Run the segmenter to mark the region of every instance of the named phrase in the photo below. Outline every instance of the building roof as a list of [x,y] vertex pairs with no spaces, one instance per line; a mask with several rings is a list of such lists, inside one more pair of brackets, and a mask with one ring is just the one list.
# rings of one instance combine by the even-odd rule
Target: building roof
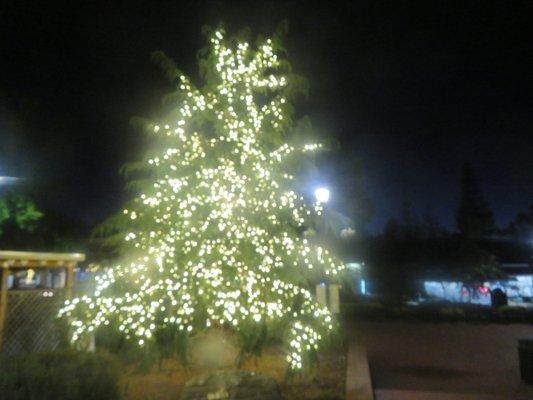
[[49,267],[57,267],[66,266],[69,264],[75,264],[85,260],[85,254],[81,253],[50,253],[36,252],[14,251],[0,251],[0,267],[6,268],[11,267],[31,267],[33,268],[40,267],[44,268]]
[[533,267],[531,264],[525,263],[502,263],[501,266],[502,270],[506,273],[510,275],[533,275]]

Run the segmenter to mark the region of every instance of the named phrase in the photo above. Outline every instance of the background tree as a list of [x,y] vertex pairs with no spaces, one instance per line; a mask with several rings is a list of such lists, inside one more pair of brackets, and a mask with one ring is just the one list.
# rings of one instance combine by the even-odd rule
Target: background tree
[[468,298],[471,302],[477,295],[477,289],[486,282],[496,280],[503,279],[507,276],[501,269],[498,261],[492,252],[472,241],[466,241],[461,238],[455,238],[450,241],[451,246],[447,246],[447,253],[442,255],[442,259],[446,264],[444,269],[446,277],[454,281],[462,282],[463,286],[468,292]]
[[427,205],[423,212],[421,220],[423,233],[425,237],[435,239],[447,235],[447,231],[441,224],[438,218],[435,214],[431,205]]
[[409,202],[403,202],[398,218],[389,219],[382,234],[369,241],[367,259],[369,266],[369,276],[373,283],[374,290],[383,296],[385,300],[394,303],[400,303],[415,296],[419,291],[419,279],[425,265],[425,250],[427,250],[428,238],[424,236],[424,230],[419,218],[412,206]]
[[87,250],[86,239],[90,228],[84,222],[58,212],[51,207],[35,192],[42,193],[41,187],[36,185],[32,182],[22,181],[10,187],[5,187],[0,190],[0,249],[5,250],[57,252],[79,252]]
[[456,221],[458,230],[465,238],[476,240],[481,238],[494,232],[495,226],[493,215],[486,200],[484,198],[478,181],[470,164],[464,164],[462,173],[460,197],[459,205],[456,214]]
[[529,206],[527,211],[522,212],[518,213],[516,217],[512,220],[508,227],[504,230],[504,234],[522,242],[529,242],[533,243],[533,204]]
[[333,329],[330,312],[315,301],[310,291],[314,280],[327,275],[335,276],[343,267],[324,247],[302,236],[314,215],[323,212],[319,203],[309,207],[294,189],[294,179],[306,153],[319,149],[319,145],[300,140],[294,120],[294,111],[290,101],[299,92],[301,79],[290,73],[289,63],[279,56],[282,52],[279,34],[270,39],[259,39],[254,49],[242,35],[226,39],[223,29],[208,33],[209,46],[198,54],[202,86],[195,86],[163,53],[156,53],[154,57],[180,89],[166,98],[176,101],[177,106],[163,122],[150,124],[154,141],[144,160],[130,165],[129,171],[139,171],[133,186],[138,193],[121,214],[128,229],[123,233],[124,260],[103,275],[93,296],[73,300],[62,309],[61,314],[67,316],[74,330],[72,340],[77,341],[89,333],[106,326],[123,334],[125,340],[149,346],[170,340],[179,343],[183,352],[187,338],[212,327],[230,328],[241,340],[242,352],[256,352],[268,337],[284,341],[288,364],[294,369],[302,368],[320,342]]
[[14,190],[4,190],[0,194],[0,239],[1,247],[5,249],[16,249],[32,241],[32,235],[38,227],[38,222],[43,218],[43,213],[39,210],[34,202],[27,196]]
[[438,221],[427,208],[420,219],[410,203],[404,202],[397,219],[391,218],[386,225],[384,232],[371,240],[367,257],[370,266],[369,274],[373,282],[373,289],[387,300],[396,303],[401,303],[425,292],[421,284],[425,280],[461,281],[469,293],[469,300],[476,295],[477,287],[488,280],[501,279],[504,275],[499,267],[498,258],[493,254],[494,247],[492,243],[478,239],[474,240],[461,234],[452,234],[439,225]]
[[402,233],[404,240],[413,241],[419,240],[423,237],[424,231],[423,226],[420,219],[411,202],[405,200],[402,204],[400,212],[400,221],[402,229]]

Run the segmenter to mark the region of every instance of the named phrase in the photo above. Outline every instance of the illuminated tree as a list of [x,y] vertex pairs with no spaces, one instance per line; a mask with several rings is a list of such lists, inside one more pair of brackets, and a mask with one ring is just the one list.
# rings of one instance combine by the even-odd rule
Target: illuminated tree
[[[179,89],[176,108],[167,121],[152,125],[155,147],[146,160],[148,171],[139,194],[123,212],[130,224],[125,237],[128,261],[107,270],[99,280],[93,297],[82,297],[66,303],[60,314],[68,317],[73,330],[72,340],[76,341],[105,324],[115,328],[143,347],[170,332],[185,337],[215,326],[233,329],[248,351],[265,335],[282,339],[287,351],[287,360],[292,369],[300,369],[325,335],[332,330],[332,318],[328,310],[317,303],[310,292],[311,280],[324,275],[336,275],[344,267],[323,248],[305,238],[303,232],[322,211],[320,204],[306,205],[302,196],[294,190],[294,170],[300,163],[301,157],[320,148],[317,144],[296,143],[290,96],[295,92],[286,62],[278,58],[279,38],[262,40],[254,50],[247,42],[235,38],[225,39],[222,29],[209,34],[209,47],[200,58],[200,70],[204,85],[198,88],[182,73],[176,72]],[[175,70],[171,62],[160,54],[156,58],[171,71]]]

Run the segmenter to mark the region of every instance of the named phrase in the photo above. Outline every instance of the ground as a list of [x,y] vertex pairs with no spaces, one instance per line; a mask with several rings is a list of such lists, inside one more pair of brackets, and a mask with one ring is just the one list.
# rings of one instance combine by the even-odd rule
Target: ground
[[[275,347],[271,347],[264,352],[263,356],[255,360],[250,360],[243,366],[244,370],[259,372],[277,380],[281,387],[284,399],[291,400],[312,399],[319,400],[335,400],[344,398],[345,378],[345,356],[343,352],[333,351],[323,352],[320,357],[320,362],[313,372],[304,376],[298,376],[288,381],[285,378],[287,367],[283,354]],[[185,368],[178,362],[174,360],[165,360],[160,368],[156,365],[147,373],[140,373],[133,365],[124,370],[120,384],[124,400],[177,400],[186,381],[207,371],[202,369]]]
[[[517,339],[526,337],[533,338],[533,325],[517,324],[486,324],[406,322],[399,321],[379,322],[360,321],[355,323],[353,328],[361,332],[361,340],[366,345],[373,382],[378,399],[428,398],[411,395],[407,397],[387,396],[391,391],[408,391],[450,393],[460,393],[473,396],[467,398],[522,399],[533,399],[533,386],[520,382],[517,346]],[[466,398],[462,396],[451,396],[443,397],[439,395],[432,398]]]

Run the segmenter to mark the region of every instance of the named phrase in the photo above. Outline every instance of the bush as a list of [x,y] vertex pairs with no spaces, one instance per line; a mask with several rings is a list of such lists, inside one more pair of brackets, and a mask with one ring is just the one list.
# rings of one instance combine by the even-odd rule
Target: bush
[[347,303],[343,303],[341,307],[341,314],[344,319],[350,319],[355,317],[370,318],[380,318],[387,316],[391,311],[381,303],[374,301],[367,301],[363,300],[357,302]]
[[458,307],[445,307],[440,310],[440,316],[444,319],[453,321],[466,319],[465,318],[465,312],[462,308]]
[[100,354],[84,353],[73,351],[60,351],[47,353],[33,354],[17,357],[6,357],[0,360],[0,400],[116,400],[120,398],[118,386],[119,371],[114,361],[108,357]]
[[517,322],[527,321],[528,314],[526,309],[524,307],[510,306],[503,306],[498,308],[497,312],[501,319],[507,321],[519,321]]
[[533,309],[517,306],[503,306],[496,309],[484,306],[473,304],[463,304],[440,302],[427,303],[411,306],[394,307],[375,301],[361,301],[354,303],[346,303],[342,305],[342,317],[346,320],[357,318],[373,320],[392,319],[425,321],[430,322],[445,322],[462,321],[474,323],[533,323]]

